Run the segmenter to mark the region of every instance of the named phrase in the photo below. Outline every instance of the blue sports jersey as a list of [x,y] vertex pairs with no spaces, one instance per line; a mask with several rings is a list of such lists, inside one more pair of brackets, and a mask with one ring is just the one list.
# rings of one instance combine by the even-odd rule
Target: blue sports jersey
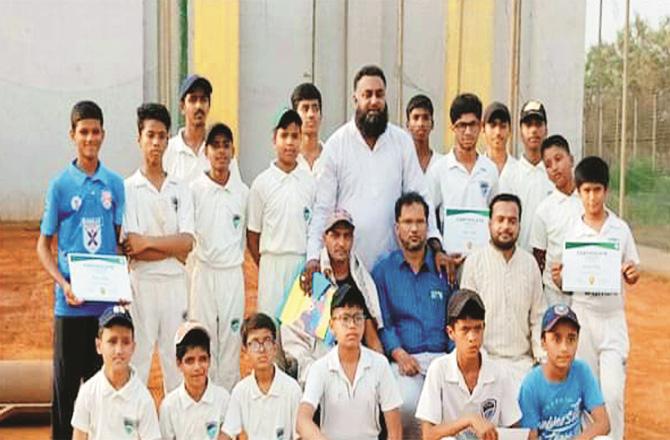
[[[58,269],[69,282],[70,276],[67,257],[69,253],[117,254],[117,239],[115,227],[122,224],[123,213],[125,202],[123,180],[120,176],[106,168],[100,163],[95,173],[90,177],[77,167],[74,160],[69,166],[50,181],[45,200],[45,205],[40,230],[42,235],[49,236],[58,235]],[[67,304],[61,287],[56,282],[55,291],[55,315],[61,317],[88,316],[99,316],[109,304],[101,302],[86,302],[78,307],[72,307]]]
[[566,379],[560,383],[549,382],[545,377],[541,366],[536,366],[525,378],[521,386],[519,397],[519,403],[522,413],[521,426],[525,428],[538,429],[539,439],[548,440],[555,440],[572,439],[582,431],[581,426],[582,415],[584,411],[591,412],[594,408],[605,404],[599,387],[588,365],[580,360],[574,360]]

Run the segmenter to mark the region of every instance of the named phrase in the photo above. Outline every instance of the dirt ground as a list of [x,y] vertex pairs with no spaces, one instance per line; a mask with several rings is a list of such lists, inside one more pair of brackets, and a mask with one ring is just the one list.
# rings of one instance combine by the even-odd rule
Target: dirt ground
[[[627,292],[627,312],[631,344],[626,393],[626,438],[634,440],[666,439],[670,430],[670,419],[667,415],[670,408],[670,324],[670,279],[657,275],[643,274],[642,280]],[[38,231],[37,224],[0,224],[0,359],[50,359],[52,352],[52,334],[53,306],[52,283],[37,261],[34,250]],[[47,425],[5,424],[0,424],[0,439],[47,439],[50,431]],[[154,364],[150,385],[151,390],[158,403],[163,398],[159,368]],[[246,313],[256,309],[256,283],[247,283]],[[255,266],[247,260],[245,268],[248,280],[255,279]],[[243,358],[241,362],[243,374],[249,370]]]

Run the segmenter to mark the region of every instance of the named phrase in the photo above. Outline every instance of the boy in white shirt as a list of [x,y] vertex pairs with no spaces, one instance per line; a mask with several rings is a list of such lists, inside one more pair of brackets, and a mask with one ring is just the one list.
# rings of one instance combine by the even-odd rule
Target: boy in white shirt
[[276,317],[286,289],[297,273],[305,256],[307,241],[307,229],[311,219],[316,187],[315,181],[310,171],[298,166],[297,159],[301,141],[301,119],[297,111],[285,108],[278,113],[273,129],[273,141],[277,159],[253,181],[249,194],[248,211],[247,243],[251,256],[259,267],[258,290],[258,310],[272,317]]
[[[365,307],[363,298],[347,285],[338,288],[332,299],[330,314],[330,327],[338,344],[326,355],[313,363],[309,370],[302,399],[298,413],[298,432],[303,438],[312,439],[349,440],[376,440],[380,434],[379,409],[383,412],[388,432],[388,439],[399,439],[403,436],[400,418],[400,408],[402,401],[399,388],[387,359],[383,355],[363,347],[361,343],[364,331]],[[321,420],[318,428],[313,419],[316,408],[320,407]]]
[[244,431],[248,440],[291,440],[297,438],[295,421],[301,394],[301,389],[297,382],[279,369],[274,363],[277,352],[276,329],[273,319],[261,312],[246,318],[242,326],[241,333],[243,349],[250,361],[253,371],[236,385],[232,391],[223,427],[221,429],[220,440],[229,440],[238,437]]
[[211,359],[210,350],[210,338],[207,329],[201,324],[195,321],[187,321],[180,326],[175,336],[176,354],[177,365],[183,376],[183,383],[165,397],[160,406],[160,428],[163,440],[216,439],[222,425],[230,396],[227,390],[209,380],[208,373]]
[[129,363],[135,347],[133,322],[128,312],[121,306],[115,305],[105,310],[99,319],[99,331],[96,340],[96,349],[103,359],[103,368],[81,386],[76,400],[71,423],[73,427],[73,440],[139,439],[144,440],[159,440],[161,436],[153,400],[148,390],[138,378],[134,370]]
[[472,438],[489,439],[497,439],[497,427],[508,427],[516,425],[521,418],[521,413],[516,398],[517,384],[507,370],[495,361],[489,358],[482,348],[485,312],[484,303],[476,292],[462,288],[452,295],[447,306],[447,323],[446,331],[455,344],[455,349],[450,353],[434,360],[430,365],[416,411],[416,417],[422,421],[423,439],[439,439],[449,436],[464,440]]
[[166,174],[162,166],[162,157],[166,147],[170,125],[170,114],[162,104],[144,104],[137,109],[139,134],[138,141],[142,155],[142,165],[135,173],[124,181],[126,196],[126,209],[123,222],[123,250],[130,258],[130,275],[133,292],[131,311],[135,324],[137,347],[133,359],[133,363],[141,380],[148,382],[154,346],[158,344],[163,377],[164,389],[168,392],[177,387],[180,381],[179,374],[175,362],[174,334],[184,318],[187,308],[187,276],[183,265],[193,245],[194,226],[192,198],[188,188],[170,175]]
[[[608,194],[609,176],[608,166],[601,158],[592,156],[582,160],[575,169],[575,179],[578,192],[584,207],[583,215],[574,219],[571,229],[566,234],[566,241],[608,242],[621,251],[621,279],[622,285],[620,293],[583,292],[574,292],[572,299],[572,308],[579,317],[582,325],[577,350],[577,357],[587,363],[599,381],[610,421],[611,428],[610,437],[615,440],[622,439],[624,434],[624,400],[626,376],[626,366],[629,350],[629,340],[624,307],[623,284],[631,285],[636,283],[640,276],[638,269],[640,261],[633,236],[628,225],[605,206]],[[556,284],[561,285],[561,277],[562,265],[558,265],[552,272]]]
[[430,148],[430,135],[434,127],[434,111],[433,104],[429,97],[423,94],[419,94],[412,97],[408,103],[406,109],[406,128],[412,137],[421,169],[426,174],[432,166],[435,164],[445,155]]
[[249,188],[239,180],[233,179],[229,167],[235,151],[232,132],[226,124],[218,123],[211,128],[206,139],[205,153],[210,163],[210,170],[203,173],[191,183],[190,187],[193,197],[196,245],[193,272],[191,282],[191,300],[190,315],[211,331],[211,376],[214,382],[231,390],[240,377],[239,368],[240,346],[239,330],[244,314],[244,279],[242,266],[244,259],[247,202]]

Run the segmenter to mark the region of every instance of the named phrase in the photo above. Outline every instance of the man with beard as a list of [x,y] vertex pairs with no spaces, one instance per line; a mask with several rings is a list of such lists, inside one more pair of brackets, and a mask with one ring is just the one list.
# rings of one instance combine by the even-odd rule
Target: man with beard
[[446,334],[446,308],[451,292],[446,279],[440,275],[434,262],[434,253],[427,244],[429,206],[418,193],[410,192],[400,197],[395,204],[395,230],[400,249],[392,252],[377,263],[372,274],[378,291],[384,326],[379,333],[386,353],[392,360],[391,366],[400,386],[402,398],[401,414],[404,438],[421,438],[420,425],[414,416],[429,364],[434,359],[449,351],[452,346]]
[[532,255],[516,245],[519,234],[519,220],[522,210],[521,202],[517,196],[505,192],[494,197],[490,205],[490,218],[489,222],[490,244],[475,251],[465,261],[460,287],[478,292],[484,303],[486,309],[484,339],[483,346],[490,358],[495,359],[508,366],[514,377],[517,391],[523,378],[543,355],[540,338],[542,316],[546,307],[546,303],[543,292],[541,274]]
[[[403,129],[388,122],[388,111],[386,101],[386,80],[383,72],[378,66],[365,66],[355,75],[353,100],[356,107],[355,117],[336,131],[327,141],[321,157],[321,171],[317,179],[317,191],[313,218],[309,228],[307,251],[307,262],[303,276],[303,288],[310,290],[312,273],[319,270],[319,257],[327,218],[337,208],[346,209],[352,216],[357,230],[353,248],[366,268],[371,268],[380,256],[396,248],[393,233],[393,205],[397,198],[405,192],[416,191],[425,197],[428,193],[423,174],[419,164],[411,137]],[[436,251],[442,251],[432,210],[427,223],[430,236],[435,238],[430,242]],[[446,254],[439,252],[438,260],[446,267]]]

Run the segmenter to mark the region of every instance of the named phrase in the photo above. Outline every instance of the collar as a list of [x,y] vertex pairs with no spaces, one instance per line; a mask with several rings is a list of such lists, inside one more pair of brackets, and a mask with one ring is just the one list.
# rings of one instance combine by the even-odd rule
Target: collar
[[[360,356],[354,379],[354,386],[366,371],[372,367],[372,357],[368,351],[369,350],[360,344]],[[330,350],[330,351],[326,356],[328,370],[335,373],[344,375],[344,371],[340,362],[338,350],[338,346],[337,345]]]
[[264,394],[260,389],[256,380],[255,375],[253,369],[250,374],[251,388],[251,397],[256,400],[266,396],[277,397],[282,397],[282,383],[284,379],[283,377],[284,373],[280,370],[276,364],[273,364],[274,368],[274,377],[268,393]]
[[109,175],[107,169],[103,166],[101,161],[98,161],[98,166],[96,170],[92,176],[89,176],[79,168],[76,165],[77,159],[74,159],[70,164],[68,168],[68,172],[75,181],[76,185],[82,185],[86,179],[90,179],[93,181],[101,181],[103,184],[108,185],[108,179]]
[[296,166],[290,172],[286,172],[277,166],[275,160],[273,160],[270,165],[270,169],[281,179],[283,179],[289,177],[295,177],[296,175],[296,171],[300,170],[299,163],[296,163]]
[[[137,169],[135,173],[130,178],[133,185],[134,186],[139,188],[144,186],[156,189],[152,184],[141,171],[141,169]],[[174,185],[178,184],[178,180],[170,174],[167,174],[161,190],[168,185]]]
[[178,130],[178,132],[176,136],[178,140],[177,146],[180,153],[184,153],[193,156],[204,156],[205,138],[203,141],[198,147],[197,154],[195,154],[192,148],[187,145],[183,137],[185,128],[183,127]]
[[543,161],[541,160],[539,161],[537,165],[534,165],[529,162],[526,158],[524,154],[522,153],[518,159],[521,164],[522,165],[527,168],[530,169],[536,170],[540,169],[546,172],[546,169]]
[[207,186],[217,190],[220,190],[228,192],[232,192],[236,184],[236,183],[232,177],[232,173],[229,169],[229,176],[228,180],[224,186],[214,181],[207,173],[207,171],[203,171],[204,178]]
[[516,260],[517,256],[520,252],[519,251],[518,240],[517,242],[512,256],[509,261],[505,260],[505,259],[502,253],[492,242],[492,240],[489,240],[488,247],[488,251],[493,254],[501,261],[506,265],[510,265]]
[[[448,367],[445,376],[445,381],[457,384],[462,381],[463,385],[465,382],[463,375],[458,366],[456,352],[457,354],[457,349],[455,349],[447,355],[446,362]],[[478,388],[481,384],[490,383],[495,381],[494,368],[492,368],[487,353],[482,349],[480,348],[481,364],[477,383],[473,391]]]
[[102,393],[104,397],[119,397],[126,401],[129,401],[136,397],[136,387],[137,385],[135,379],[136,373],[134,368],[129,365],[130,373],[128,380],[121,389],[117,390],[112,386],[102,368],[100,371],[100,384]]
[[[564,193],[557,188],[554,188],[553,192],[558,200],[557,201],[558,203],[562,203],[572,198],[579,198],[579,196],[576,187],[570,195],[568,195]],[[581,204],[581,199],[580,202]]]
[[[419,272],[436,272],[434,265],[434,258],[433,253],[429,246],[426,246],[426,251],[424,255],[424,260]],[[401,249],[397,249],[392,255],[392,258],[394,258],[396,265],[401,269],[406,269],[411,271],[411,268],[408,262],[407,262]]]
[[202,403],[209,404],[214,404],[214,398],[212,388],[211,380],[209,379],[204,393],[200,400],[201,401],[196,402],[188,393],[185,387],[185,383],[183,381],[177,391],[179,400],[182,408],[187,409],[192,406],[194,406]]
[[451,151],[445,156],[446,158],[447,168],[458,168],[460,169],[469,175],[474,175],[478,173],[482,168],[482,160],[483,156],[477,152],[477,157],[475,163],[473,167],[472,172],[468,172],[464,165],[460,162],[457,159],[454,151],[455,147],[452,147]]
[[582,213],[579,218],[578,225],[580,235],[584,235],[592,237],[605,236],[606,231],[613,229],[618,229],[619,225],[618,218],[609,208],[605,207],[606,213],[607,211],[607,216],[599,232],[595,230],[585,223],[583,218],[584,214]]

